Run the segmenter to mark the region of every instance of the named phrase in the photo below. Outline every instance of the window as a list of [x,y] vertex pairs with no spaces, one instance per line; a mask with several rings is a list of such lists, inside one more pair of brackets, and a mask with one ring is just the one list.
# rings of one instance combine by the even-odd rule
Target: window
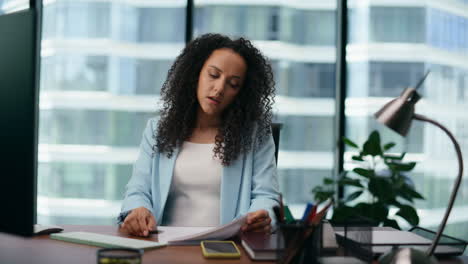
[[184,46],[186,1],[163,1],[135,2],[81,0],[75,1],[45,1],[43,9],[43,31],[40,91],[38,190],[38,220],[44,224],[113,224],[120,209],[120,202],[123,197],[125,187],[131,175],[132,165],[136,157],[143,130],[148,119],[158,115],[157,101],[161,87],[166,78],[167,72],[175,57]]
[[0,0],[0,15],[6,13],[10,13],[22,10],[29,8],[29,0]]
[[233,36],[243,36],[249,39],[262,40],[274,40],[278,39],[278,8],[273,6],[255,6],[219,5],[208,5],[206,6],[197,6],[195,13],[195,33],[200,34],[210,32],[226,32]]
[[[43,43],[41,76],[38,217],[44,224],[111,224],[118,211],[124,188],[131,174],[132,165],[146,120],[157,115],[156,101],[169,68],[184,45],[186,0],[127,1],[64,0],[45,2],[43,18]],[[438,212],[446,206],[446,196],[453,184],[455,157],[447,137],[432,125],[414,122],[407,138],[403,139],[374,121],[371,115],[387,100],[400,94],[405,87],[415,85],[428,68],[432,72],[420,90],[423,97],[416,111],[442,122],[456,135],[464,153],[468,151],[466,117],[468,90],[468,0],[458,0],[453,2],[415,1],[405,4],[370,1],[349,5],[348,82],[346,104],[346,136],[361,144],[373,129],[379,130],[385,142],[394,141],[399,145],[395,151],[406,151],[408,158],[419,162],[411,178],[427,199],[416,205],[426,216],[421,222],[422,227],[435,228],[442,217]],[[313,198],[310,190],[333,172],[335,101],[335,18],[336,1],[283,1],[268,3],[259,0],[236,2],[214,1],[195,1],[193,29],[195,36],[210,32],[251,39],[272,62],[277,89],[274,121],[283,123],[278,164],[281,190],[287,203],[298,209]],[[450,221],[446,233],[467,239],[468,215]],[[27,1],[0,0],[0,12],[11,12],[27,5]],[[468,199],[466,175],[453,212],[462,212]],[[84,210],[68,210],[69,203]]]
[[[431,72],[420,91],[422,98],[416,106],[416,113],[422,114],[442,123],[452,132],[460,143],[464,152],[468,151],[466,143],[467,120],[464,113],[467,105],[466,96],[466,80],[468,64],[466,58],[466,44],[468,11],[454,11],[452,3],[414,3],[410,6],[385,6],[381,3],[368,2],[353,6],[350,10],[350,41],[347,54],[349,79],[347,88],[346,111],[347,136],[359,143],[363,143],[371,131],[375,129],[380,131],[384,142],[395,141],[399,147],[394,151],[407,152],[406,158],[417,162],[415,170],[411,172],[411,179],[416,183],[416,187],[427,200],[417,201],[416,207],[421,213],[420,226],[436,230],[440,222],[448,200],[447,194],[452,190],[457,166],[455,153],[448,137],[438,128],[430,124],[414,121],[407,137],[402,138],[386,128],[376,123],[372,115],[390,99],[397,96],[408,86],[414,86],[427,70]],[[445,233],[458,237],[468,237],[468,233],[465,227],[468,217],[449,218],[449,225]],[[452,215],[459,213],[463,215],[467,198],[465,192],[468,181],[465,179],[460,189]]]
[[463,15],[448,12],[442,9],[436,8],[429,8],[427,11],[427,30],[428,34],[427,39],[428,44],[437,48],[459,52],[466,55],[468,52],[468,17],[466,17],[466,13]]
[[127,57],[116,58],[115,62],[119,72],[119,83],[116,83],[115,86],[110,88],[115,93],[125,95],[149,95],[151,96],[158,95],[163,84],[166,79],[168,71],[172,63],[172,60],[158,59],[143,59]]
[[[277,5],[260,5],[253,1],[248,4],[222,4],[214,2],[195,1],[195,26],[194,31],[196,35],[211,32],[226,34],[233,37],[245,37],[251,40],[272,62],[277,91],[277,105],[278,111],[274,118],[276,122],[284,123],[280,138],[280,148],[278,162],[280,188],[287,203],[301,205],[313,199],[310,192],[314,185],[322,181],[324,176],[331,176],[332,170],[333,134],[334,104],[335,85],[334,66],[335,26],[335,3],[317,5],[315,1],[304,1],[300,7],[285,2]],[[325,54],[319,58],[309,58],[303,54]],[[302,106],[297,107],[296,102]]]
[[334,5],[327,9],[316,8],[300,9],[285,6],[280,9],[280,40],[291,43],[303,45],[331,46],[335,45],[335,12],[333,9]]
[[282,95],[294,97],[319,97],[334,98],[335,94],[335,73],[334,64],[330,63],[307,63],[283,61],[276,66],[276,78],[278,81],[278,93]]
[[42,70],[41,83],[41,88],[42,90],[89,91],[104,91],[108,90],[109,64],[108,58],[104,56],[87,56],[72,54],[60,55],[43,57],[41,63]]
[[[137,30],[138,42],[166,42],[171,43],[176,42],[183,43],[185,35],[180,33],[185,32],[185,19],[178,19],[181,18],[185,18],[185,8],[155,8],[138,8],[138,26]],[[176,19],[178,20],[172,26],[168,26],[167,21],[172,21]]]
[[293,151],[305,151],[328,152],[333,148],[333,139],[329,136],[334,133],[333,128],[333,116],[325,117],[327,116],[318,116],[280,115],[278,121],[283,124],[283,128],[281,132],[281,149]]
[[[423,63],[408,63],[386,62],[370,62],[369,68],[370,70],[369,75],[369,96],[382,97],[396,97],[407,87],[416,85],[419,80],[424,74],[425,67]],[[424,95],[424,87],[420,87],[418,91]]]
[[[106,38],[110,37],[111,30],[110,28],[111,6],[110,2],[78,1],[56,1],[44,6],[43,38],[47,39],[50,38]],[[76,22],[80,20],[80,24]]]
[[415,43],[420,43],[425,41],[425,33],[426,29],[425,24],[425,16],[426,14],[425,9],[421,8],[405,7],[370,7],[370,20],[369,24],[370,28],[369,36],[370,42],[392,42]]

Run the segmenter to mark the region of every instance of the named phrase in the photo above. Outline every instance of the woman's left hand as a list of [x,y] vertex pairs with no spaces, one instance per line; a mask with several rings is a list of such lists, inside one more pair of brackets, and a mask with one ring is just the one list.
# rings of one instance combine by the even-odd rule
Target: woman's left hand
[[242,231],[245,232],[249,231],[258,232],[264,232],[269,233],[271,229],[271,219],[269,216],[268,211],[261,209],[263,210],[258,210],[247,214],[246,224],[242,227]]

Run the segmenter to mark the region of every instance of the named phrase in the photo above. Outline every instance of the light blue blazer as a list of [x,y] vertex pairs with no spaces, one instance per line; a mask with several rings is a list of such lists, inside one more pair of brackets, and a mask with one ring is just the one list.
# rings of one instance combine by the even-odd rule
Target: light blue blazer
[[[267,209],[272,220],[272,226],[276,221],[272,208],[277,205],[279,196],[277,174],[274,152],[275,148],[273,139],[271,135],[261,146],[253,147],[257,144],[256,129],[253,134],[251,150],[247,154],[242,154],[228,166],[223,167],[220,196],[220,223],[225,224],[244,214],[261,209]],[[156,144],[154,134],[157,127],[157,119],[150,119],[144,131],[138,157],[134,165],[132,177],[126,187],[125,198],[122,205],[122,213],[135,208],[143,206],[152,212],[158,223],[161,223],[172,179],[175,161],[180,149],[175,150],[171,158],[161,153],[153,153],[152,146]]]

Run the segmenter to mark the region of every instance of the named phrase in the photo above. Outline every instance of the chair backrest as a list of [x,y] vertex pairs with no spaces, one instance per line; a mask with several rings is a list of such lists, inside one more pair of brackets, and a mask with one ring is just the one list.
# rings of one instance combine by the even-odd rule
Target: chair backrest
[[271,127],[272,129],[272,135],[274,140],[275,146],[275,155],[276,165],[278,162],[278,155],[279,147],[280,131],[283,125],[280,123],[272,123]]

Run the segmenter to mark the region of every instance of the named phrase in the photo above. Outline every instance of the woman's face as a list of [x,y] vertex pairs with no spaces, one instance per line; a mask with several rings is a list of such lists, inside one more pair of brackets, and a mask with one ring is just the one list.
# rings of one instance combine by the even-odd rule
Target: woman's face
[[213,116],[220,116],[223,111],[233,102],[243,85],[247,68],[246,63],[243,58],[232,50],[227,48],[214,50],[205,62],[200,72],[197,89],[197,98],[201,109],[205,114]]

